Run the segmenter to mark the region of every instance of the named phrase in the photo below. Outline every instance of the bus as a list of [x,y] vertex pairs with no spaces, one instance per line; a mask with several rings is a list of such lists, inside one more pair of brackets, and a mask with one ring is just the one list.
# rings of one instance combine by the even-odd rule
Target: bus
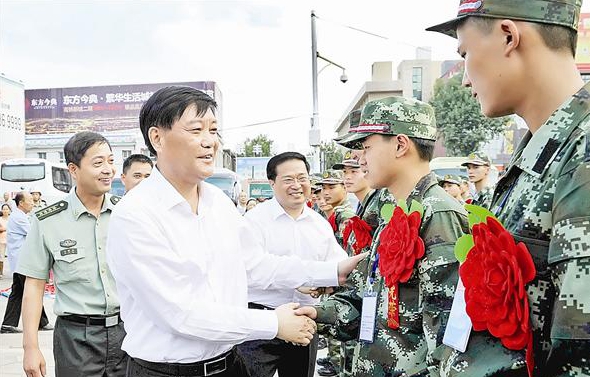
[[12,199],[20,191],[29,191],[33,189],[41,191],[42,199],[49,204],[59,201],[69,192],[72,187],[72,179],[65,164],[56,164],[44,159],[32,158],[21,158],[6,160],[0,163],[0,193],[9,192]]
[[214,174],[211,176],[205,179],[205,181],[214,185],[221,189],[235,204],[238,202],[239,195],[241,191],[241,186],[238,174],[228,169],[224,168],[215,168]]

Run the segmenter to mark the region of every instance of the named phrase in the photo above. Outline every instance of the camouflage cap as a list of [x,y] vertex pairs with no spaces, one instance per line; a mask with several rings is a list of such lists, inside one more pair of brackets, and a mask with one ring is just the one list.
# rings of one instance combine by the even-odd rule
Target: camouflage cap
[[333,170],[329,169],[331,170],[326,170],[323,174],[320,184],[343,184],[344,182],[344,176],[342,171],[337,170]]
[[[350,130],[355,128],[358,127],[358,126],[360,122],[361,110],[353,110],[353,111],[349,113],[348,118],[349,128],[349,132],[351,131]],[[338,142],[347,136],[347,134],[336,137],[336,138],[332,139],[338,143]]]
[[476,152],[469,154],[468,159],[467,161],[461,164],[461,166],[466,166],[469,164],[477,165],[482,166],[491,166],[491,160],[488,155],[482,152]]
[[359,158],[351,151],[347,151],[344,156],[343,161],[340,163],[334,164],[331,169],[338,170],[342,170],[346,167],[355,168],[360,168],[360,165],[358,161]]
[[458,185],[461,185],[461,181],[462,181],[461,177],[457,175],[447,174],[449,175],[445,175],[442,179],[439,179],[439,184],[441,185],[444,183],[450,183]]
[[581,10],[582,0],[460,0],[457,17],[449,21],[427,28],[426,31],[433,31],[442,33],[456,38],[456,29],[460,21],[470,16],[474,16],[503,19],[509,19],[564,26],[572,29],[577,30]]
[[413,99],[401,97],[387,97],[381,99],[368,102],[364,107],[361,114],[360,125],[354,129],[351,129],[347,137],[341,140],[339,144],[351,149],[361,149],[359,143],[370,135],[375,134],[393,135],[404,134],[410,137],[436,141],[436,127],[434,109],[427,103]]

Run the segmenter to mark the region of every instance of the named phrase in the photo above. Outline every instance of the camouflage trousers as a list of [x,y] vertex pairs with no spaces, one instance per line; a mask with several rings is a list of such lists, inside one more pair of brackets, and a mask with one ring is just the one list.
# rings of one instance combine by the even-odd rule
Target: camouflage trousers
[[328,351],[327,356],[337,372],[340,372],[341,368],[341,344],[344,343],[336,339],[332,335],[327,335],[325,336],[327,343],[327,347]]
[[351,377],[353,376],[352,372],[352,368],[354,352],[357,342],[356,340],[353,340],[345,342],[341,342],[340,353],[340,370],[339,377]]

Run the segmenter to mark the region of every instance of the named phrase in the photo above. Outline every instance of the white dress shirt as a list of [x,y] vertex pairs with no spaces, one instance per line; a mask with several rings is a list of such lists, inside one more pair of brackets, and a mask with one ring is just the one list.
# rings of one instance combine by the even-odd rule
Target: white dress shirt
[[252,236],[252,231],[229,198],[219,189],[205,182],[200,182],[198,215],[192,211],[189,204],[155,167],[151,176],[123,197],[114,210],[110,219],[107,247],[107,261],[117,283],[122,315],[127,333],[122,347],[130,356],[154,362],[174,362],[189,363],[212,358],[229,350],[235,345],[247,340],[275,338],[278,328],[278,321],[274,312],[247,309],[247,285],[264,288],[294,288],[302,285],[328,286],[337,284],[337,263],[322,263],[306,261],[293,257],[278,257],[266,254]]
[[[255,231],[254,235],[265,251],[271,254],[283,256],[297,256],[304,260],[317,261],[339,261],[347,258],[347,254],[337,242],[332,229],[328,222],[321,215],[304,205],[303,212],[297,219],[293,219],[283,208],[275,198],[258,205],[246,213],[245,217]],[[289,302],[298,302],[304,305],[315,305],[320,299],[315,299],[294,289],[285,289],[277,288],[263,289],[256,287],[249,287],[249,301],[274,308]]]

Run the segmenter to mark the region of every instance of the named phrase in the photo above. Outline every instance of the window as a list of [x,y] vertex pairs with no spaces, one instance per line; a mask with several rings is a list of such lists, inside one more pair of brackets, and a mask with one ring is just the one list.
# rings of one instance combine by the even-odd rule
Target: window
[[52,167],[52,173],[53,185],[56,189],[61,191],[67,193],[69,192],[72,186],[72,180],[68,170],[63,168],[56,167]]
[[412,97],[418,100],[422,100],[422,67],[413,67],[412,70]]
[[124,160],[128,158],[130,155],[131,157],[132,151],[130,150],[122,150],[122,157]]
[[24,182],[37,181],[41,180],[45,178],[45,164],[42,162],[37,164],[24,164],[14,165],[2,164],[1,171],[1,178],[3,181],[14,182]]
[[65,163],[65,157],[64,152],[59,152],[59,162],[61,163]]
[[47,157],[47,153],[45,152],[38,152],[37,154],[39,159],[46,159]]

